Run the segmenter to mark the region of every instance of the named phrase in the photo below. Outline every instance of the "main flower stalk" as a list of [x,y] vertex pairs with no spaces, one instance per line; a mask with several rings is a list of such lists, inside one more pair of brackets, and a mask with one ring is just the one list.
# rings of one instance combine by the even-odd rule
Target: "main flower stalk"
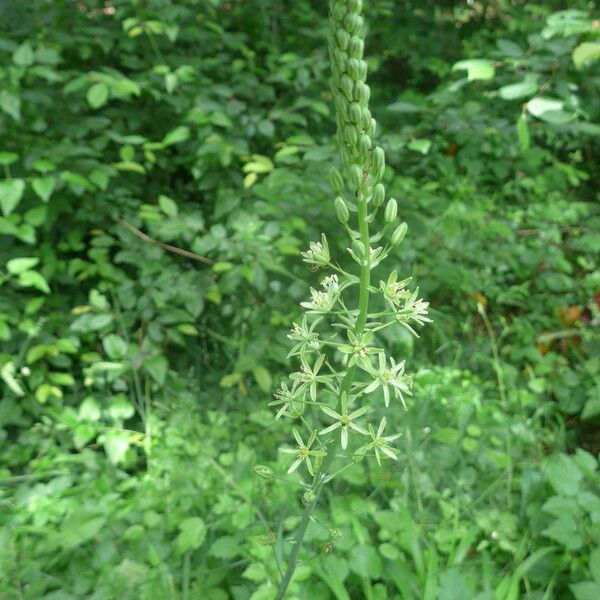
[[[427,303],[418,298],[418,290],[408,291],[410,278],[400,281],[395,270],[375,288],[372,284],[373,272],[403,240],[407,227],[397,219],[398,205],[394,198],[386,199],[384,183],[385,157],[383,148],[371,146],[377,125],[369,110],[370,90],[366,82],[368,65],[364,60],[364,25],[361,0],[331,0],[330,5],[329,51],[331,66],[331,90],[334,104],[341,169],[332,168],[330,178],[335,197],[333,204],[338,218],[349,238],[348,255],[357,265],[358,275],[347,272],[332,260],[329,245],[324,234],[303,253],[303,260],[313,269],[327,269],[330,274],[323,279],[319,289],[311,289],[311,299],[301,303],[306,312],[300,324],[295,324],[288,337],[295,343],[288,356],[297,358],[301,368],[289,376],[289,382],[283,382],[272,405],[277,406],[277,417],[300,420],[304,434],[292,428],[297,447],[281,447],[281,452],[294,455],[288,474],[305,468],[313,479],[304,496],[305,506],[275,600],[283,599],[294,574],[305,534],[324,485],[348,465],[370,454],[381,464],[381,458],[397,459],[396,452],[390,445],[398,435],[383,435],[388,419],[383,415],[377,427],[365,421],[372,412],[389,409],[392,397],[405,407],[404,393],[409,396],[412,380],[404,371],[404,361],[397,362],[377,345],[377,333],[388,326],[401,325],[418,337],[413,326],[427,323]],[[346,461],[345,466],[334,468],[336,461]],[[347,457],[350,448],[353,458],[349,464]],[[378,245],[387,235],[388,243]],[[305,414],[306,407],[317,408]],[[377,219],[380,208],[384,217]]]

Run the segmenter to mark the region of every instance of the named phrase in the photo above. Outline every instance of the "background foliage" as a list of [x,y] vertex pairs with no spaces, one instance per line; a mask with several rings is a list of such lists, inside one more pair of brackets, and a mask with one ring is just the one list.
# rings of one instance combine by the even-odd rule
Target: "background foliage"
[[[287,370],[285,335],[311,282],[297,254],[323,230],[334,244],[336,227],[326,174],[334,153],[325,38],[327,9],[322,1],[32,0],[0,3],[0,213],[0,597],[9,599],[140,598],[271,599],[278,576],[278,564],[300,512],[298,479],[282,483],[275,449],[286,436],[267,408],[273,386]],[[396,415],[402,459],[383,469],[360,462],[335,481],[308,533],[308,552],[291,589],[290,598],[450,599],[597,599],[600,595],[600,490],[598,427],[600,420],[600,218],[597,167],[600,157],[600,29],[595,2],[409,1],[366,1],[372,103],[388,158],[385,184],[398,201],[410,233],[396,259],[400,271],[414,275],[433,308],[434,323],[414,350],[409,336],[381,340],[418,371],[408,413]]]

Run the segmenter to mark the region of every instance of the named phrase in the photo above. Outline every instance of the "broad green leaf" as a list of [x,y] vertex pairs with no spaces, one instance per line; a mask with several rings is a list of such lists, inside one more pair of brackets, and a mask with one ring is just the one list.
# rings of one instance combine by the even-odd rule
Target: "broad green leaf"
[[0,151],[0,165],[4,165],[7,166],[12,164],[18,160],[20,156],[16,153],[12,152]]
[[575,519],[569,515],[563,515],[551,523],[547,528],[542,531],[542,534],[556,541],[569,550],[576,550],[582,547],[584,541],[578,529]]
[[186,140],[190,137],[190,129],[186,126],[179,126],[167,133],[161,142],[166,146],[176,144],[182,142]]
[[569,585],[569,587],[575,598],[575,600],[598,600],[600,597],[600,581],[581,582]]
[[163,212],[168,216],[173,217],[177,216],[178,212],[178,207],[174,200],[164,195],[160,195],[158,199],[159,206]]
[[36,271],[29,270],[20,272],[18,281],[21,286],[26,287],[32,287],[41,291],[47,294],[50,294],[50,289],[45,279],[41,274]]
[[574,48],[572,56],[574,65],[577,69],[581,69],[600,59],[600,42],[585,42]]
[[532,96],[537,91],[538,87],[534,80],[526,80],[521,82],[505,85],[498,90],[500,97],[507,100],[519,99]]
[[2,213],[6,216],[10,215],[22,199],[25,188],[25,182],[21,179],[10,179],[6,180],[0,181],[0,208],[2,209]]
[[135,414],[135,410],[131,402],[122,394],[119,394],[111,399],[108,412],[112,418],[119,421],[129,419]]
[[259,365],[253,369],[253,374],[256,381],[261,390],[266,393],[270,391],[272,386],[272,378],[268,370],[263,366]]
[[101,438],[104,447],[108,458],[111,463],[116,465],[122,461],[129,446],[130,435],[123,430],[108,430]]
[[495,74],[495,69],[491,60],[483,59],[467,59],[455,63],[452,68],[453,71],[460,70],[467,70],[467,75],[469,80],[488,80],[493,78]]
[[102,340],[103,347],[108,357],[112,360],[118,360],[124,357],[127,351],[127,344],[125,340],[116,334],[111,333]]
[[37,194],[39,198],[45,202],[47,202],[52,194],[55,188],[56,184],[56,178],[51,176],[42,177],[33,179],[32,183],[32,187],[33,191]]
[[91,518],[84,516],[77,515],[67,519],[63,524],[60,530],[59,536],[60,546],[66,550],[71,550],[85,542],[95,537],[100,531],[106,522],[106,516]]
[[567,496],[577,496],[579,489],[579,485],[582,479],[582,474],[577,468],[572,459],[563,454],[552,457],[547,466],[545,475],[548,480],[557,493]]
[[410,141],[407,147],[411,150],[418,152],[424,155],[428,153],[433,143],[428,139],[415,139]]
[[79,408],[79,418],[83,420],[93,421],[97,421],[101,416],[101,410],[98,404],[94,398],[88,395],[82,402]]
[[21,103],[20,98],[16,95],[12,93],[7,90],[2,90],[0,93],[0,108],[5,112],[11,116],[15,121],[19,121],[21,115],[20,111],[21,107]]
[[89,89],[87,93],[87,99],[88,103],[92,108],[96,109],[101,107],[107,102],[109,95],[109,90],[107,85],[103,82],[99,82],[92,85]]
[[600,582],[600,548],[594,548],[591,553],[589,559],[589,568],[592,575],[595,581]]
[[541,96],[534,98],[527,103],[527,109],[529,113],[538,118],[549,123],[556,124],[563,124],[568,122],[574,118],[574,115],[563,110],[564,105],[562,101],[555,99]]
[[34,62],[34,55],[33,51],[29,42],[23,42],[14,52],[12,58],[15,65],[22,67],[26,67],[32,65]]
[[20,273],[31,269],[38,264],[40,259],[36,257],[19,257],[7,261],[6,266],[9,273],[14,274],[20,274]]
[[360,544],[353,547],[349,556],[349,564],[351,569],[357,574],[362,577],[371,578],[376,578],[382,575],[383,568],[383,564],[375,548],[366,544]]
[[165,357],[161,355],[157,355],[157,356],[144,360],[143,366],[146,371],[159,385],[163,385],[165,382],[168,369],[168,363]]
[[179,528],[180,532],[177,538],[176,542],[178,553],[182,554],[190,550],[193,550],[199,548],[205,539],[207,529],[203,519],[199,517],[190,517],[179,523]]
[[80,316],[71,324],[71,328],[73,331],[86,332],[97,331],[110,324],[113,320],[113,316],[109,314],[88,313]]

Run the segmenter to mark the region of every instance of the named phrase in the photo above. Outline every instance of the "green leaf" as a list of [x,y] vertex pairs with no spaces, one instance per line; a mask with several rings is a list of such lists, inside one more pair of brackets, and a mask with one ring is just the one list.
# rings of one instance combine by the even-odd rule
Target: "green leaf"
[[381,576],[383,569],[383,564],[375,548],[365,544],[360,544],[353,547],[349,556],[349,564],[351,569],[357,574],[362,577],[369,578],[375,578]]
[[415,139],[410,141],[407,147],[411,150],[418,152],[424,155],[428,153],[433,143],[428,139]]
[[574,496],[578,494],[579,486],[583,476],[574,463],[568,456],[561,454],[552,458],[549,462],[546,469],[546,477],[556,492],[566,496]]
[[36,257],[20,257],[7,261],[6,266],[9,273],[14,274],[19,274],[23,272],[33,268],[38,264],[40,259]]
[[524,152],[528,150],[530,146],[531,139],[526,116],[523,114],[521,114],[517,122],[517,130],[521,151]]
[[577,69],[581,69],[600,59],[600,43],[596,42],[585,42],[574,48],[572,56],[574,65]]
[[127,344],[125,340],[116,334],[111,333],[102,340],[103,347],[108,357],[112,360],[118,360],[124,357],[127,351]]
[[600,548],[594,548],[590,554],[589,561],[589,568],[592,575],[595,581],[600,582]]
[[594,581],[596,582],[582,582],[574,584],[569,585],[570,588],[576,600],[598,600],[600,597],[600,582]]
[[238,540],[232,536],[225,536],[216,540],[210,547],[208,554],[216,558],[223,559],[230,559],[243,553],[239,540]]
[[113,464],[118,464],[122,461],[129,446],[129,435],[126,431],[116,430],[110,430],[101,437],[102,442],[109,460]]
[[96,536],[100,531],[106,522],[106,517],[97,517],[90,519],[86,516],[77,515],[66,520],[62,526],[59,534],[60,546],[66,550],[71,550]]
[[79,317],[71,324],[71,328],[73,331],[86,332],[97,331],[111,323],[113,319],[112,315],[108,314],[88,313],[90,314],[85,314]]
[[50,289],[45,279],[41,274],[36,271],[22,271],[19,276],[19,284],[25,287],[32,287],[41,291],[47,294],[50,294]]
[[576,521],[571,515],[563,515],[551,523],[547,528],[542,531],[542,534],[560,543],[568,550],[576,550],[582,547],[583,543],[583,539],[578,530]]
[[135,410],[131,402],[122,394],[118,394],[111,400],[108,411],[112,419],[119,421],[125,420],[131,418],[135,414]]
[[166,146],[168,146],[182,142],[186,140],[190,137],[190,129],[186,126],[179,126],[167,133],[161,142]]
[[89,89],[87,93],[87,99],[88,103],[93,109],[97,109],[103,106],[107,102],[109,95],[109,90],[107,85],[103,82],[99,82],[92,85]]
[[0,165],[8,166],[12,164],[18,160],[20,156],[16,153],[12,152],[1,151],[0,154]]
[[165,357],[160,354],[149,359],[146,359],[143,364],[145,370],[161,387],[165,382],[168,369],[168,363]]
[[101,415],[101,411],[95,399],[91,396],[87,396],[82,402],[79,408],[79,418],[83,420],[92,421],[96,421],[100,419]]
[[272,379],[270,374],[266,368],[260,365],[253,369],[253,374],[256,381],[261,390],[266,393],[270,391],[272,386]]
[[32,187],[33,191],[37,194],[39,198],[45,202],[47,202],[52,194],[55,188],[56,184],[56,178],[51,176],[36,178],[32,181]]
[[535,81],[531,80],[526,80],[521,82],[510,84],[499,88],[498,92],[501,98],[508,100],[521,99],[519,98],[529,97],[537,91],[538,87]]
[[176,540],[177,549],[179,554],[182,554],[190,550],[198,549],[204,541],[206,534],[206,526],[202,518],[198,517],[190,517],[179,523],[179,528],[180,532]]
[[12,179],[0,181],[0,208],[2,209],[2,213],[6,216],[10,215],[20,202],[22,198],[25,188],[25,182],[21,179]]
[[158,199],[159,206],[163,212],[168,216],[173,217],[177,216],[178,212],[178,207],[174,200],[164,195],[160,195]]
[[545,97],[535,97],[527,103],[527,109],[530,114],[542,120],[552,124],[563,124],[568,122],[574,118],[574,115],[563,110],[564,105],[562,101],[556,99]]
[[14,52],[12,58],[15,65],[23,67],[29,66],[33,64],[34,60],[34,54],[32,48],[28,42],[23,42]]
[[20,98],[16,95],[12,93],[7,90],[2,90],[0,93],[0,108],[9,115],[16,121],[20,121],[20,113],[21,103]]
[[484,59],[467,59],[455,63],[452,68],[453,71],[460,70],[467,70],[468,80],[488,80],[493,78],[495,74],[495,69],[491,60]]

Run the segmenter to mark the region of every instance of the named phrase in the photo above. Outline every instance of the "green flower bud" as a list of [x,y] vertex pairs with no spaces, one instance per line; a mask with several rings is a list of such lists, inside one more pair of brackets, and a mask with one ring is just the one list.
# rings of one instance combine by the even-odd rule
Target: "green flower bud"
[[395,198],[390,198],[386,206],[384,214],[384,219],[386,223],[392,223],[396,219],[397,213],[397,202]]
[[337,217],[340,222],[344,224],[348,223],[349,217],[349,210],[346,204],[342,198],[338,196],[335,200],[335,208]]
[[349,13],[344,20],[344,27],[348,32],[348,33],[352,34],[356,33],[360,31],[362,27],[364,22],[363,18],[358,15]]
[[358,141],[358,147],[361,158],[364,162],[367,160],[369,151],[371,146],[371,140],[369,136],[364,133],[360,133]]
[[371,119],[371,122],[369,127],[367,130],[368,135],[373,138],[375,136],[377,125],[377,123],[375,119]]
[[273,476],[273,471],[270,467],[263,465],[256,465],[254,468],[255,472],[260,476],[266,479],[271,479]]
[[366,255],[366,248],[362,241],[355,239],[352,243],[352,249],[355,255],[360,259],[364,259]]
[[335,48],[333,52],[334,60],[337,66],[342,73],[346,71],[346,64],[348,59],[348,55],[342,49],[338,47],[339,48]]
[[358,141],[358,131],[355,126],[351,124],[344,125],[344,138],[347,144],[354,147]]
[[343,29],[341,28],[336,31],[336,39],[339,46],[342,50],[346,51],[348,48],[350,40],[350,35]]
[[332,168],[329,173],[331,185],[334,191],[341,194],[344,188],[344,184],[342,176],[336,168]]
[[354,83],[350,76],[345,74],[341,77],[340,82],[340,88],[343,93],[348,101],[352,101],[352,95]]
[[358,13],[362,12],[363,6],[362,0],[350,0],[347,2],[348,8],[350,12]]
[[362,107],[366,107],[368,103],[370,96],[370,88],[364,83],[359,81],[354,83],[354,92],[353,97]]
[[383,183],[379,183],[374,186],[372,197],[372,202],[375,207],[379,207],[384,204],[385,196],[385,189]]
[[340,3],[336,3],[333,9],[332,15],[335,20],[338,21],[342,21],[346,15],[347,11],[346,7],[344,6]]
[[358,59],[362,59],[364,51],[364,43],[362,39],[356,36],[352,36],[344,49],[348,51],[348,55],[352,58]]
[[369,128],[371,119],[371,114],[368,108],[362,108],[361,113],[361,125],[362,129],[366,131]]
[[344,165],[348,165],[352,163],[352,154],[349,148],[345,146],[341,146],[340,150],[340,154],[342,161]]
[[406,234],[407,230],[407,224],[403,222],[396,228],[392,235],[391,240],[392,245],[396,246],[400,244],[404,238]]
[[354,102],[349,105],[348,114],[350,119],[353,123],[357,124],[361,122],[362,113],[361,108],[359,104]]
[[362,185],[363,181],[363,172],[360,166],[355,164],[350,167],[349,171],[349,175],[350,181],[354,189],[358,189]]
[[356,82],[359,78],[359,63],[358,59],[354,58],[349,58],[347,62],[347,72],[350,77]]
[[361,82],[365,82],[367,77],[368,66],[366,62],[364,60],[360,60],[359,63],[359,77],[358,77]]
[[371,158],[371,162],[373,170],[376,173],[380,172],[385,165],[385,153],[381,147],[376,147],[373,151]]

